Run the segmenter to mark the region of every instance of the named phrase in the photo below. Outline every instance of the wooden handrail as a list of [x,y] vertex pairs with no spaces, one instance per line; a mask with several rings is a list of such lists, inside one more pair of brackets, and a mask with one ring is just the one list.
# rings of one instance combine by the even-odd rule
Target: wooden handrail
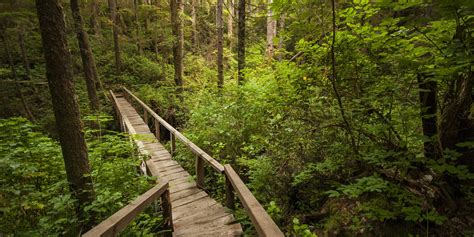
[[171,208],[171,204],[169,196],[169,182],[160,183],[155,186],[137,198],[132,202],[105,220],[83,235],[82,236],[86,237],[109,236],[115,236],[127,226],[138,214],[144,210],[154,202],[158,197],[162,197],[162,204],[164,212],[164,215],[167,219],[167,223],[165,228],[170,228],[172,232],[173,225],[172,224]]
[[196,145],[193,143],[158,115],[142,101],[126,88],[123,87],[123,90],[144,108],[148,113],[150,115],[155,119],[169,131],[173,136],[177,138],[182,142],[196,155],[203,159],[213,167],[217,172],[222,173],[224,172],[224,167],[217,161]]
[[[171,138],[172,144],[176,136],[181,141],[197,156],[196,163],[196,167],[197,185],[202,188],[204,184],[204,172],[203,161],[205,161],[213,167],[218,172],[223,174],[226,178],[226,183],[225,187],[226,191],[226,206],[232,210],[234,206],[234,191],[235,191],[246,212],[249,216],[256,229],[259,236],[279,237],[283,237],[284,235],[272,219],[267,213],[263,207],[253,195],[239,176],[230,165],[222,165],[183,135],[152,110],[143,102],[127,89],[123,87],[123,89],[126,93],[125,97],[126,99],[130,97],[140,104],[146,113],[144,116],[151,115],[155,120],[155,134],[159,140],[160,130],[156,123],[163,125],[171,134]],[[172,153],[174,153],[174,143],[172,145]]]
[[236,192],[239,199],[243,205],[257,231],[258,235],[261,236],[277,237],[284,236],[280,229],[278,227],[262,206],[252,194],[251,192],[243,182],[238,175],[231,166],[227,164],[228,165],[224,165],[225,173],[233,188]]

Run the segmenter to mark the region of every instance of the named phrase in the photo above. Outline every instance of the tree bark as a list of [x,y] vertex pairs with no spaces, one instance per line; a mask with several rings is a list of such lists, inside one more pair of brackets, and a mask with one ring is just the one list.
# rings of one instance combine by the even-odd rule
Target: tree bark
[[86,223],[86,216],[84,211],[84,207],[94,201],[95,197],[92,182],[90,175],[91,171],[89,164],[86,144],[85,142],[82,124],[80,118],[80,113],[73,82],[72,60],[68,47],[64,16],[62,8],[58,0],[36,0],[36,4],[46,64],[46,75],[52,99],[53,108],[61,147],[65,165],[67,178],[72,195],[78,200],[76,208],[77,215],[83,228],[88,229],[93,223],[93,218]]
[[121,56],[119,40],[119,30],[117,12],[116,0],[108,0],[109,9],[110,13],[110,17],[113,25],[113,36],[114,44],[115,62],[116,72],[119,76],[121,73]]
[[141,55],[143,55],[143,48],[141,40],[141,25],[139,20],[138,9],[139,4],[138,0],[134,0],[134,18],[135,24],[136,30],[135,28],[136,37],[136,41],[138,52]]
[[197,31],[197,17],[196,8],[197,0],[192,0],[191,4],[191,8],[192,26],[192,38],[193,48],[196,49],[197,49],[198,40]]
[[19,42],[22,59],[26,75],[25,74],[26,79],[31,79],[30,65],[29,62],[26,49],[24,38],[24,30],[23,26],[20,30],[19,37]]
[[233,24],[234,6],[234,0],[229,0],[228,2],[229,6],[228,8],[227,27],[227,35],[229,42],[229,47],[230,51],[232,51],[233,45]]
[[271,5],[273,2],[273,0],[268,0],[268,4],[267,6],[268,10],[267,17],[267,43],[266,54],[268,58],[272,58],[273,57],[274,49],[274,44],[273,40],[276,35],[276,21],[273,16],[273,12],[271,9]]
[[283,35],[285,24],[285,15],[283,12],[280,16],[279,23],[279,28],[278,32],[279,36],[278,49],[278,61],[281,61],[283,56],[283,52],[282,52],[284,41],[283,42],[284,38]]
[[238,7],[238,35],[237,52],[238,54],[237,58],[238,64],[238,82],[240,86],[243,83],[244,79],[243,71],[242,71],[245,67],[245,39],[246,15],[246,1],[244,0],[239,0]]
[[217,38],[217,60],[218,80],[217,84],[219,89],[219,90],[223,88],[224,81],[223,74],[223,0],[217,0],[216,12],[216,16]]
[[91,11],[90,22],[92,30],[92,34],[96,35],[99,34],[100,34],[100,29],[99,24],[97,20],[97,18],[99,14],[99,7],[97,1],[98,0],[92,0],[91,3]]
[[182,87],[183,81],[182,83],[183,65],[183,49],[184,39],[181,15],[183,11],[183,7],[182,0],[170,0],[170,4],[172,31],[175,38],[173,45],[174,72],[174,78],[178,93],[181,93],[183,88]]
[[90,109],[96,113],[99,109],[99,102],[97,94],[96,83],[98,80],[98,76],[95,62],[89,43],[88,35],[84,28],[83,18],[82,18],[79,5],[78,0],[70,0],[70,5],[74,22],[75,29],[81,56],[83,67],[89,102]]
[[424,142],[424,150],[425,158],[430,159],[436,160],[442,157],[442,149],[440,145],[439,138],[438,126],[437,111],[437,83],[434,81],[429,79],[426,75],[419,73],[417,77],[419,89],[419,96],[421,111],[421,118],[422,122],[423,134],[429,139]]

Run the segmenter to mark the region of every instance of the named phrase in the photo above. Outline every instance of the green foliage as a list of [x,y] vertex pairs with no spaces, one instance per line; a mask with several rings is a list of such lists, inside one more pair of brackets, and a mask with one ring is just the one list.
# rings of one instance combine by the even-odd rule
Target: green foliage
[[[52,235],[66,235],[72,231],[78,223],[75,214],[75,200],[69,192],[60,148],[57,142],[38,132],[38,128],[23,118],[0,119],[0,127],[2,131],[0,135],[0,166],[2,170],[0,188],[1,228],[3,233],[28,236],[41,234]],[[94,211],[99,221],[105,219],[152,186],[150,178],[138,174],[135,168],[140,164],[141,158],[134,154],[134,148],[121,134],[105,134],[99,138],[94,137],[89,140],[89,157],[93,171],[92,176],[96,193],[96,200],[85,208],[86,212]],[[154,225],[143,223],[139,224],[151,228],[157,228]]]
[[311,232],[311,231],[306,224],[301,224],[299,219],[297,218],[293,218],[293,224],[291,236],[306,237],[317,237],[317,235]]

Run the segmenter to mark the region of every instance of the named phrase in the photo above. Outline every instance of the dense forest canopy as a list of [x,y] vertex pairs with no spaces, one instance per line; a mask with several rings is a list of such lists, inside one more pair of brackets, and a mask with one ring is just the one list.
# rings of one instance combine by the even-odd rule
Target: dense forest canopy
[[[154,185],[154,178],[139,175],[137,168],[143,158],[114,121],[115,113],[108,92],[127,87],[162,117],[222,164],[231,164],[286,236],[472,236],[474,232],[474,70],[473,66],[474,2],[469,0],[412,1],[258,0],[4,0],[0,2],[1,67],[0,74],[0,236],[77,235],[90,229]],[[151,235],[163,230],[164,216],[148,208],[125,230],[124,235]],[[223,200],[222,177],[208,173],[205,190],[218,200]],[[175,159],[193,175],[195,162],[193,155],[178,143]],[[234,215],[244,229],[244,235],[257,235],[242,206],[237,206]],[[161,136],[165,142],[171,137],[165,132]]]

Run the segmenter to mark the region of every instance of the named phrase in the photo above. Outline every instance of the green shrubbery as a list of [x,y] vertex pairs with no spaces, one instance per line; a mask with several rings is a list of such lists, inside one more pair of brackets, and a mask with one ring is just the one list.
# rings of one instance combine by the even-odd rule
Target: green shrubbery
[[[76,201],[69,192],[63,161],[59,144],[50,138],[38,132],[38,128],[23,118],[0,119],[0,167],[1,171],[0,176],[0,205],[1,223],[0,228],[3,234],[19,236],[54,235],[66,235],[75,229],[77,222],[74,209]],[[105,219],[152,186],[153,180],[145,176],[139,176],[136,168],[142,160],[134,153],[134,148],[125,136],[108,131],[102,131],[107,134],[100,137],[88,137],[89,157],[93,172],[92,173],[96,195],[96,200],[91,204],[85,207],[86,212],[94,212],[98,221]],[[162,220],[160,216],[147,218],[148,222],[155,220],[156,224],[150,225],[137,222],[131,225],[132,229],[137,225],[143,225],[136,233],[159,227]]]

